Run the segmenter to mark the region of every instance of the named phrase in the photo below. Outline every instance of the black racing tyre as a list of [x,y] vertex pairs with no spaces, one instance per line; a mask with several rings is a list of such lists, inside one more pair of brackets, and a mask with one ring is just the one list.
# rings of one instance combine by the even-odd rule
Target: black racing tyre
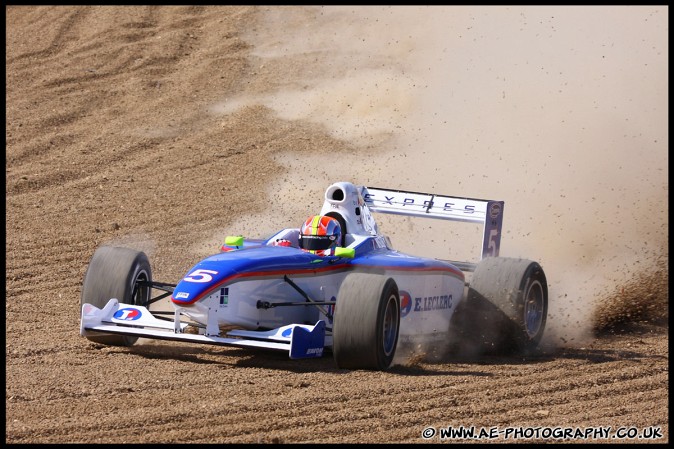
[[547,318],[548,304],[548,293],[546,276],[541,266],[536,262],[524,259],[496,257],[488,257],[479,262],[472,276],[464,310],[471,318],[468,324],[485,352],[529,354],[537,347],[544,333]]
[[[84,277],[80,301],[80,312],[85,302],[102,309],[111,298],[115,298],[121,303],[147,306],[150,299],[151,289],[150,285],[138,285],[139,282],[152,282],[150,263],[145,253],[126,248],[105,246],[97,249],[90,262]],[[102,335],[86,336],[90,340],[97,343],[115,346],[132,346],[139,337],[116,335]]]
[[385,370],[390,367],[394,357],[398,341],[400,321],[400,299],[397,285],[393,279],[378,274],[352,273],[347,276],[341,285],[335,306],[333,328],[333,345],[332,350],[334,359],[338,368],[353,369]]

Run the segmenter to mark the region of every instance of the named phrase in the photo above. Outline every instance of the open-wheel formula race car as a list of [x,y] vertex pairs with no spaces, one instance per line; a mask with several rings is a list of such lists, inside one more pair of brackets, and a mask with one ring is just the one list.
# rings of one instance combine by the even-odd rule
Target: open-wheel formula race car
[[[194,265],[177,284],[154,282],[147,254],[129,248],[102,246],[96,250],[87,269],[82,286],[80,334],[98,344],[132,346],[139,337],[197,343],[287,351],[292,359],[319,357],[330,351],[338,368],[384,370],[390,367],[399,344],[410,342],[444,342],[457,326],[475,331],[464,334],[485,340],[481,343],[524,352],[536,348],[544,333],[548,304],[547,279],[539,263],[526,259],[499,257],[504,202],[360,186],[340,181],[327,187],[320,215],[335,218],[341,226],[340,240],[331,255],[321,256],[302,248],[300,228],[286,228],[264,239],[228,236],[217,254],[205,258]],[[390,239],[379,231],[373,213],[385,213],[483,224],[483,238],[479,260],[462,262],[414,256],[394,250]],[[169,296],[173,311],[150,311],[150,305]],[[288,246],[275,245],[280,241],[287,242]],[[463,312],[457,321],[457,308]]]

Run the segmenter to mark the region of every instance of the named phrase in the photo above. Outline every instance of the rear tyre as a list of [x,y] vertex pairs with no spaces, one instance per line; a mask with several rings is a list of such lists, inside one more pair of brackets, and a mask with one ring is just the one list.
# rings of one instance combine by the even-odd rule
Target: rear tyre
[[532,352],[538,345],[544,333],[547,318],[548,302],[547,280],[542,267],[536,262],[525,259],[490,257],[479,262],[471,280],[464,312],[471,316],[468,323],[482,348],[487,352],[514,353],[526,354]]
[[[97,249],[92,258],[85,274],[82,289],[80,303],[80,311],[84,303],[89,303],[102,310],[111,298],[116,298],[120,303],[147,306],[150,299],[151,288],[149,284],[152,280],[150,263],[145,253],[126,248],[105,246]],[[86,336],[89,340],[101,344],[117,346],[131,346],[137,341],[138,337],[102,334],[98,336]]]
[[352,273],[346,277],[341,286],[335,307],[333,327],[333,346],[332,350],[335,362],[339,368],[352,369],[385,370],[390,367],[395,354],[398,340],[400,320],[400,302],[398,288],[394,280],[381,275],[357,273]]

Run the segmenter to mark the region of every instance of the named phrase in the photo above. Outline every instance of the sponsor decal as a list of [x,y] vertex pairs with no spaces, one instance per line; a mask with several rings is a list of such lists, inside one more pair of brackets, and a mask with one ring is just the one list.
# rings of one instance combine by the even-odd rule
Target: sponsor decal
[[316,348],[308,348],[306,352],[307,355],[314,355],[319,357],[322,356],[324,347],[318,347]]
[[[397,208],[423,208],[426,212],[437,211],[470,214],[476,213],[478,204],[473,204],[467,199],[440,196],[431,194],[425,194],[421,193],[417,194],[409,193],[402,196],[394,194],[390,196],[393,192],[384,192],[377,195],[370,193],[366,194],[364,198],[365,202],[375,206],[380,205],[388,205]],[[446,201],[448,199],[453,201]]]
[[412,302],[410,294],[407,291],[401,290],[399,292],[400,297],[401,319],[408,315],[412,307]]
[[450,309],[452,306],[452,295],[451,294],[447,295],[443,295],[424,297],[418,297],[414,299],[414,311],[417,312],[429,311],[446,309]]
[[117,311],[113,316],[113,318],[121,320],[130,321],[138,320],[142,315],[140,311],[136,309],[125,308]]
[[501,204],[497,203],[492,203],[489,211],[491,218],[496,218],[500,215],[501,211]]
[[228,293],[229,287],[225,287],[220,289],[219,300],[219,305],[222,307],[226,307],[228,304]]
[[189,297],[189,293],[185,292],[178,292],[174,297],[177,299],[186,299]]
[[475,205],[468,205],[470,204],[465,205],[463,209],[459,208],[455,208],[455,203],[446,202],[443,208],[443,211],[463,211],[464,213],[471,214],[475,212]]

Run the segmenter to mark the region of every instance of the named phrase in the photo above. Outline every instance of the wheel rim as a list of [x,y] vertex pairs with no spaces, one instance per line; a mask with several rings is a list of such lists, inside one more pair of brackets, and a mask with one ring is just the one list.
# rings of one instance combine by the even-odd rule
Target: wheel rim
[[147,272],[143,270],[144,271],[140,271],[134,280],[134,287],[132,293],[132,304],[137,305],[143,306],[147,307],[150,299],[150,287],[146,285],[141,285],[149,282],[149,276]]
[[530,286],[525,297],[524,308],[526,331],[530,338],[535,338],[538,334],[542,326],[544,315],[544,294],[542,284],[538,281],[533,281]]
[[396,304],[395,296],[393,295],[388,299],[385,311],[383,326],[383,348],[386,356],[390,356],[395,350],[398,327]]

